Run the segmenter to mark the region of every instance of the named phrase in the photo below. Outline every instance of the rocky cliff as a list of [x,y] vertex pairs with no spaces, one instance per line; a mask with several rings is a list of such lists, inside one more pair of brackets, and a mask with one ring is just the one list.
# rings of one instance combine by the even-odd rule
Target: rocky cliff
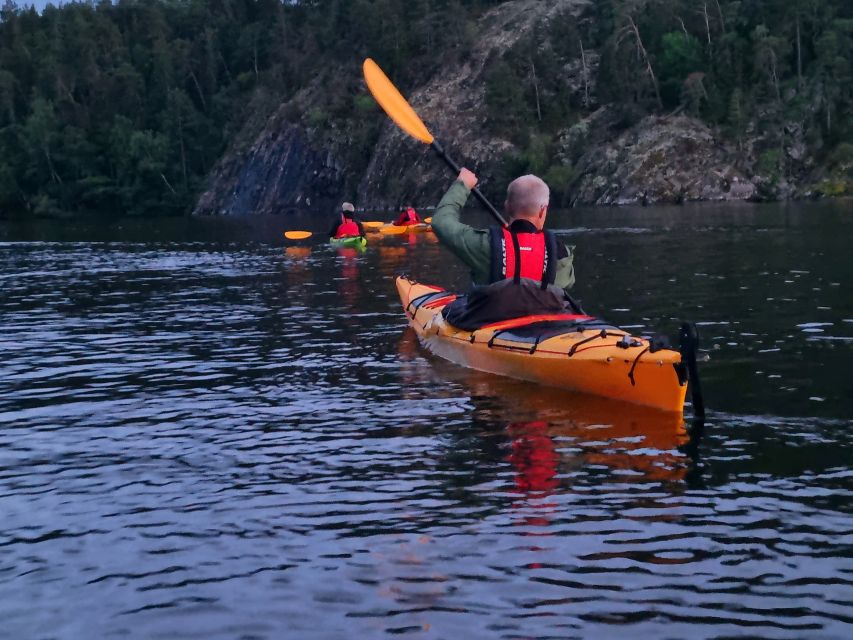
[[[406,201],[421,206],[435,203],[448,181],[447,167],[433,158],[428,148],[407,137],[378,111],[370,115],[381,120],[381,132],[366,169],[359,169],[345,152],[347,141],[344,134],[338,137],[317,133],[303,115],[311,110],[312,96],[320,95],[316,85],[280,107],[247,150],[228,152],[215,168],[195,210],[195,214],[283,213],[291,210],[328,207],[342,199],[353,198],[364,207],[393,208]],[[459,162],[477,168],[486,184],[501,157],[514,149],[510,141],[489,135],[482,126],[485,115],[483,71],[488,61],[513,46],[534,29],[544,29],[554,15],[581,15],[591,0],[517,0],[499,5],[479,19],[476,42],[460,65],[443,69],[408,97],[438,140],[447,141],[446,148]],[[352,83],[352,78],[325,78],[315,84],[334,82]]]
[[[629,114],[619,103],[599,104],[596,76],[602,53],[591,47],[567,53],[558,46],[564,30],[590,30],[594,6],[591,0],[515,0],[503,3],[482,15],[464,52],[426,78],[408,95],[411,104],[454,158],[477,172],[484,190],[500,196],[508,159],[524,154],[517,137],[489,129],[486,90],[489,70],[523,41],[531,42],[557,60],[559,94],[548,97],[571,102],[569,122],[553,136],[551,169],[563,169],[560,204],[607,205],[669,203],[700,200],[754,200],[832,194],[831,173],[820,169],[805,144],[803,130],[792,122],[782,145],[766,139],[749,123],[736,141],[679,109],[667,115]],[[336,84],[346,88],[347,104],[364,105],[365,93],[355,61],[352,68],[334,70],[282,105],[245,150],[229,152],[218,164],[195,211],[199,214],[282,213],[297,209],[324,209],[353,198],[360,206],[373,209],[392,208],[407,203],[422,207],[435,204],[451,178],[447,167],[435,158],[428,147],[406,136],[377,109],[340,117],[371,119],[373,130],[358,140],[367,151],[351,153],[357,145],[347,132],[355,128],[344,121],[310,116],[325,109],[322,87]],[[851,161],[845,154],[836,168],[847,186]],[[790,169],[782,176],[773,168],[782,164]]]
[[568,165],[574,166],[578,175],[572,189],[573,202],[580,204],[605,205],[668,203],[703,200],[738,200],[755,198],[756,188],[735,161],[737,154],[733,146],[720,139],[702,122],[683,116],[663,117],[649,116],[625,131],[614,135],[618,119],[611,109],[603,107],[584,120],[565,131],[560,140],[560,158]]
[[[477,41],[462,63],[444,69],[409,97],[411,103],[435,136],[457,162],[475,169],[486,189],[502,156],[514,150],[513,142],[490,134],[483,125],[486,118],[484,74],[488,61],[508,50],[532,32],[546,32],[550,20],[559,15],[579,19],[590,5],[590,0],[562,0],[546,2],[539,0],[520,0],[505,3],[486,14],[479,22]],[[393,206],[404,200],[420,204],[435,204],[448,183],[449,175],[447,166],[436,160],[428,147],[414,142],[389,122],[384,130],[358,188],[359,200],[380,206]]]
[[227,215],[253,213],[280,213],[326,205],[339,199],[345,183],[344,168],[329,151],[312,145],[305,129],[296,124],[274,120],[262,133],[254,145],[245,153],[228,155],[217,167],[211,177],[210,188],[202,194],[195,211],[196,214]]

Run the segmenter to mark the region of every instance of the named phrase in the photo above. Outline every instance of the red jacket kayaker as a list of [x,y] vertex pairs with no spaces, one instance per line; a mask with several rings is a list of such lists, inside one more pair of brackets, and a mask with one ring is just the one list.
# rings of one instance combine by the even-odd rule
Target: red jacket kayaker
[[330,229],[328,234],[330,238],[341,238],[362,236],[366,235],[362,223],[355,217],[353,203],[345,202],[341,205],[340,220],[335,222]]
[[409,226],[422,223],[421,219],[415,210],[410,206],[403,209],[394,223],[395,226]]

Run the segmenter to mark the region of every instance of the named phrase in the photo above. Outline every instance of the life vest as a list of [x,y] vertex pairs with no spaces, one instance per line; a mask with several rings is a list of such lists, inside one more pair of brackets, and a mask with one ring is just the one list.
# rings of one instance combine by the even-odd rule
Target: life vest
[[421,221],[417,213],[413,208],[410,207],[401,213],[396,222],[396,226],[407,226],[415,224],[419,224]]
[[360,236],[360,231],[356,222],[352,219],[342,215],[342,221],[337,230],[335,236],[337,238]]
[[555,234],[550,231],[539,231],[529,222],[521,220],[512,223],[509,228],[495,226],[490,228],[491,257],[490,282],[494,283],[511,278],[517,285],[522,277],[541,283],[542,290],[555,281],[557,261],[557,243]]

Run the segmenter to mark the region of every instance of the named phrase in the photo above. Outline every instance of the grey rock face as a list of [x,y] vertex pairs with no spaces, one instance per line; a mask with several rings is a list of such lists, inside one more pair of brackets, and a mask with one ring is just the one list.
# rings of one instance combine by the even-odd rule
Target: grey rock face
[[[763,119],[762,112],[744,126],[737,139],[726,140],[699,120],[681,115],[647,116],[640,107],[624,104],[599,107],[596,78],[601,52],[579,48],[576,59],[562,58],[559,75],[575,112],[589,113],[558,136],[555,160],[568,168],[560,197],[573,204],[607,205],[673,203],[696,200],[772,200],[837,192],[852,180],[842,164],[831,174],[818,167],[804,125],[792,122],[785,125],[783,143],[757,126]],[[273,213],[333,207],[346,198],[376,209],[393,209],[406,203],[420,207],[436,203],[452,178],[448,168],[435,158],[428,147],[408,137],[378,111],[370,115],[383,127],[365,170],[363,156],[351,157],[350,148],[362,154],[369,144],[350,144],[346,125],[331,119],[320,124],[300,115],[327,107],[323,83],[350,83],[345,92],[349,97],[361,93],[360,79],[350,70],[333,70],[294,96],[271,117],[260,134],[248,133],[241,140],[253,141],[248,151],[227,153],[210,176],[208,190],[201,196],[194,213],[218,215]],[[538,47],[554,49],[552,26],[583,24],[592,0],[513,0],[499,4],[479,19],[476,41],[458,64],[446,66],[408,96],[411,104],[456,161],[476,171],[485,192],[505,189],[494,181],[508,154],[523,152],[510,141],[487,131],[486,87],[489,64],[533,35]],[[368,140],[375,140],[375,127]]]
[[[535,29],[544,31],[549,21],[555,16],[568,12],[579,17],[590,4],[589,0],[517,0],[504,3],[484,15],[479,24],[477,41],[473,50],[458,67],[443,70],[427,84],[409,96],[409,101],[436,137],[456,161],[477,171],[483,185],[488,185],[492,177],[488,168],[496,166],[503,155],[515,149],[511,142],[489,134],[483,125],[486,116],[484,72],[490,57],[506,51]],[[448,185],[451,176],[447,167],[436,160],[426,146],[414,141],[389,122],[382,134],[367,169],[358,187],[359,201],[391,207],[406,201],[421,204],[435,204]]]
[[[289,112],[306,112],[318,103],[320,93],[308,87],[272,116],[247,153],[227,153],[210,175],[208,189],[201,195],[194,214],[217,215],[287,212],[291,210],[335,205],[344,195],[351,196],[350,186],[358,184],[356,200],[378,208],[393,208],[405,202],[420,205],[435,203],[448,183],[447,168],[430,156],[427,147],[409,138],[388,120],[363,177],[356,176],[335,151],[347,143],[342,139],[313,143],[311,131],[287,118]],[[513,148],[510,142],[489,135],[482,126],[485,116],[483,72],[489,57],[506,51],[535,28],[544,28],[552,17],[566,11],[580,13],[590,4],[590,0],[514,0],[500,4],[481,18],[474,50],[457,69],[445,69],[410,97],[410,101],[438,139],[448,141],[448,150],[459,162],[476,168],[495,166],[502,155]],[[598,64],[596,55],[590,51],[590,65]],[[490,176],[485,174],[480,177],[487,183]],[[465,156],[454,152],[464,148]]]
[[579,174],[573,189],[573,203],[578,204],[613,205],[634,204],[675,203],[694,200],[742,200],[754,197],[755,187],[733,163],[735,151],[719,140],[707,126],[697,120],[682,116],[665,117],[649,116],[610,141],[597,139],[612,130],[613,114],[603,108],[567,131],[562,138],[562,156],[569,162],[576,159],[575,167]]
[[344,172],[330,153],[313,147],[305,130],[298,125],[287,123],[276,123],[265,130],[246,154],[227,158],[216,169],[209,189],[201,196],[194,213],[204,215],[276,214],[309,207],[332,207],[339,201],[344,182]]

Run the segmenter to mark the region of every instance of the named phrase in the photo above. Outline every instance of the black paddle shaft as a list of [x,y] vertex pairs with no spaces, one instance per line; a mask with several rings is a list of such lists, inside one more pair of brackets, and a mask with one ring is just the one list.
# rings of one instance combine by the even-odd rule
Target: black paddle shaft
[[[480,191],[476,186],[472,191],[475,197],[498,222],[504,227],[508,226],[507,222],[498,211]],[[461,167],[451,158],[447,154],[437,140],[433,140],[431,146],[441,159],[457,174],[461,171]]]
[[683,322],[679,334],[681,349],[682,361],[686,364],[693,405],[694,414],[697,418],[704,419],[705,415],[704,401],[698,373],[697,358],[697,352],[699,340],[698,331],[694,323]]

